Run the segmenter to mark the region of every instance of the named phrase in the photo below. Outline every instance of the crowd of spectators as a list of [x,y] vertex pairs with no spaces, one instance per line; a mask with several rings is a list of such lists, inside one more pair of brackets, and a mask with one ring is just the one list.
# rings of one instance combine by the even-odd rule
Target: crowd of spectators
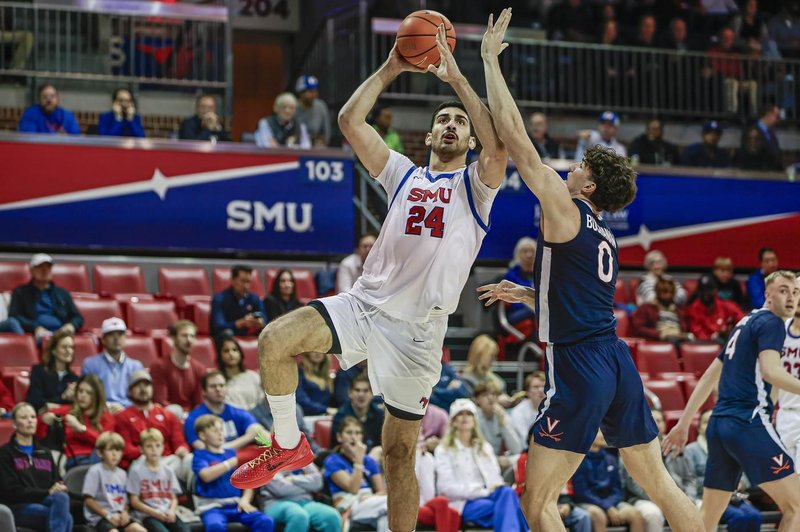
[[[52,257],[39,253],[30,259],[31,280],[14,291],[5,331],[34,335],[41,345],[41,362],[30,369],[31,383],[24,402],[15,403],[7,390],[0,389],[0,402],[17,430],[11,441],[0,450],[0,470],[9,481],[0,486],[0,503],[7,504],[19,524],[70,530],[75,517],[103,530],[186,530],[184,521],[200,520],[209,531],[238,520],[254,530],[272,531],[277,522],[292,530],[340,531],[343,518],[385,531],[387,510],[381,441],[384,412],[381,398],[373,395],[364,363],[347,370],[335,369],[331,354],[304,353],[298,363],[298,421],[320,459],[301,471],[284,474],[257,492],[233,490],[227,479],[234,468],[261,453],[258,445],[272,428],[272,416],[261,392],[260,374],[244,368],[245,356],[237,337],[257,335],[266,322],[299,305],[290,270],[279,271],[265,302],[251,291],[251,267],[240,265],[232,267],[230,286],[214,296],[209,323],[218,347],[216,368],[207,368],[191,357],[197,341],[197,325],[182,318],[168,328],[170,351],[147,366],[126,353],[127,323],[111,315],[101,325],[102,352],[84,359],[79,372],[73,372],[75,338],[83,322],[69,293],[52,283]],[[529,433],[544,393],[546,375],[539,370],[526,376],[523,389],[513,393],[494,367],[500,349],[494,337],[482,333],[471,341],[464,370],[458,374],[445,360],[421,429],[417,461],[430,466],[416,468],[421,488],[420,519],[442,530],[458,530],[462,521],[496,530],[527,530],[512,485],[519,484]],[[720,256],[689,292],[669,274],[666,256],[656,249],[645,256],[645,273],[637,285],[632,334],[648,339],[676,342],[694,340],[721,341],[746,308],[762,304],[764,277],[778,268],[776,251],[768,248],[760,250],[761,268],[750,277],[746,293],[733,275],[732,260]],[[567,488],[559,510],[571,530],[587,531],[625,523],[633,530],[662,530],[664,515],[630,478],[615,452],[607,451],[601,433]],[[695,494],[704,467],[702,422],[698,442],[668,467]],[[537,243],[525,238],[518,243],[508,277],[533,286],[532,265]],[[60,472],[80,467],[88,468],[82,488],[83,515],[72,513]],[[729,527],[761,521],[760,513],[742,497],[725,514]],[[342,261],[342,270],[356,277],[374,241],[374,235],[363,235],[353,255]],[[331,441],[316,441],[308,427],[320,419],[330,422]],[[653,413],[663,436],[664,418],[657,409]],[[26,455],[42,460],[18,460]],[[346,275],[339,288],[347,289]]]

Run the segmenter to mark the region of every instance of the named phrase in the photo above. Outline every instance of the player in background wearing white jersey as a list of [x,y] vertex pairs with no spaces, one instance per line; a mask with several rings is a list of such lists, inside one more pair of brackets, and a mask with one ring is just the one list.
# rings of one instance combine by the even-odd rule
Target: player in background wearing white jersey
[[778,318],[784,321],[794,314],[800,292],[793,273],[786,271],[775,271],[766,278],[765,303],[763,308],[753,310],[737,323],[719,357],[714,360],[700,379],[676,425],[662,441],[663,454],[677,455],[684,451],[692,418],[715,388],[719,388],[719,399],[713,410],[706,435],[708,444],[708,462],[705,475],[701,510],[706,532],[714,532],[744,472],[750,481],[761,488],[776,502],[783,514],[778,531],[789,532],[800,530],[800,477],[794,474],[793,461],[781,443],[769,419],[772,405],[768,401],[769,391],[765,383],[795,394],[800,394],[800,382],[782,368],[779,350],[784,340],[785,333]]
[[[796,464],[800,463],[800,394],[792,393],[782,389],[778,389],[778,400],[779,408],[776,418],[776,428],[790,455]],[[786,337],[781,354],[781,361],[785,370],[795,378],[800,379],[800,304],[798,304],[793,317],[789,318],[786,322]],[[800,275],[795,281],[800,289]]]
[[[539,285],[540,339],[544,328],[541,322],[553,309],[545,293],[581,297],[591,283],[603,281],[594,316],[557,316],[589,331],[589,338],[580,338],[581,354],[565,340],[553,340],[553,330],[565,324],[550,324],[548,343],[548,388],[532,436],[526,474],[528,481],[521,501],[531,529],[550,532],[564,529],[557,507],[557,498],[562,488],[583,460],[588,448],[582,431],[593,438],[601,425],[609,444],[613,438],[632,477],[664,512],[673,531],[695,532],[703,526],[697,509],[669,475],[662,461],[656,428],[644,398],[641,381],[625,346],[616,338],[613,325],[613,283],[608,284],[616,275],[616,241],[598,214],[601,210],[615,211],[630,203],[635,195],[635,174],[626,161],[616,154],[595,147],[580,164],[573,165],[565,183],[553,169],[544,165],[525,131],[524,123],[503,77],[498,56],[508,45],[502,42],[511,17],[511,9],[504,9],[493,26],[491,15],[481,48],[486,78],[488,100],[498,134],[505,144],[522,178],[542,204],[542,247],[549,248],[547,259],[540,257],[537,249],[537,269],[542,270],[558,257],[566,263],[571,253],[587,253],[580,240],[591,240],[584,229],[582,211],[594,225],[603,229],[598,250],[605,251],[593,265],[569,263],[577,278],[562,279],[563,272],[555,272]],[[532,290],[525,290],[507,281],[488,287],[480,299],[531,302]],[[591,321],[602,321],[609,325],[602,340],[592,338]],[[582,435],[581,441],[569,443],[575,435]],[[545,411],[548,426],[541,425]],[[556,389],[556,382],[569,383]],[[583,307],[572,310],[586,314]],[[604,405],[600,412],[594,405]],[[618,372],[606,368],[621,368]]]
[[[488,226],[491,204],[505,176],[508,154],[495,134],[492,117],[459,70],[445,42],[444,28],[440,27],[437,39],[442,61],[428,70],[450,84],[461,101],[445,104],[435,111],[425,142],[431,149],[429,168],[419,168],[403,155],[389,150],[378,133],[365,120],[382,91],[402,72],[425,72],[404,61],[394,46],[386,62],[357,89],[339,113],[339,126],[364,167],[386,188],[390,204],[382,230],[364,265],[363,273],[349,292],[321,299],[269,323],[258,339],[261,374],[274,420],[274,437],[262,455],[239,468],[231,479],[234,486],[251,488],[267,483],[278,470],[297,468],[311,460],[311,451],[296,425],[294,392],[299,381],[295,355],[309,351],[334,352],[346,368],[368,357],[368,373],[375,393],[382,395],[387,409],[382,440],[388,490],[389,527],[396,532],[415,530],[419,499],[414,463],[418,433],[432,387],[439,380],[441,350],[449,313],[453,313]],[[466,153],[477,144],[472,129],[483,147],[477,162],[466,168]],[[348,483],[359,487],[363,478],[363,464],[355,464]]]

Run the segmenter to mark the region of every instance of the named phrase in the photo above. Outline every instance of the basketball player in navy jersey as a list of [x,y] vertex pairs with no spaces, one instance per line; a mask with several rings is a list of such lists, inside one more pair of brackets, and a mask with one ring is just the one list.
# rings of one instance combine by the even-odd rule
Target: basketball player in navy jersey
[[[617,211],[633,201],[636,192],[635,173],[627,160],[606,147],[589,148],[582,162],[571,166],[565,184],[554,170],[544,165],[525,131],[524,123],[504,80],[497,55],[507,46],[502,40],[512,13],[506,8],[493,26],[491,17],[481,48],[486,76],[488,99],[498,133],[516,164],[519,174],[541,203],[542,219],[535,265],[535,305],[541,341],[546,342],[547,376],[545,395],[533,426],[526,474],[528,479],[522,501],[528,522],[533,530],[565,530],[557,509],[558,494],[582,461],[600,428],[610,447],[617,447],[631,475],[664,512],[673,531],[695,532],[703,527],[699,512],[668,474],[662,462],[657,429],[646,400],[641,379],[625,343],[616,338],[613,297],[618,268],[616,240],[599,213]],[[490,303],[496,300],[532,303],[533,292],[507,282],[485,287],[481,298]]]
[[[382,442],[388,493],[388,518],[391,531],[411,532],[416,525],[420,497],[413,465],[420,426],[432,389],[441,374],[441,355],[448,314],[453,313],[489,225],[490,208],[505,176],[508,154],[495,132],[491,115],[462,74],[445,43],[444,26],[440,27],[436,45],[443,60],[429,71],[451,86],[461,101],[443,102],[433,114],[425,142],[431,149],[430,165],[421,168],[400,153],[390,150],[366,118],[382,91],[403,72],[425,72],[402,59],[395,45],[385,63],[356,89],[339,113],[339,126],[363,165],[388,193],[389,209],[379,235],[364,264],[363,273],[349,291],[316,300],[269,323],[258,339],[261,375],[274,420],[272,438],[261,455],[238,468],[231,478],[232,485],[244,489],[266,485],[278,471],[297,469],[311,462],[311,449],[296,424],[294,393],[298,383],[297,354],[310,351],[335,353],[345,369],[368,358],[368,372],[373,391],[383,397],[386,410]],[[350,484],[360,484],[365,472],[362,463],[354,463]],[[467,165],[466,154],[479,140],[483,148],[476,162]]]
[[766,277],[765,306],[754,310],[740,320],[730,334],[725,346],[700,379],[677,424],[662,441],[664,453],[680,454],[685,446],[692,418],[715,387],[719,386],[719,395],[707,427],[708,459],[704,481],[703,500],[701,509],[706,531],[714,531],[733,493],[737,489],[743,470],[751,483],[760,487],[777,503],[783,513],[779,531],[800,531],[800,477],[796,474],[792,456],[784,446],[770,420],[772,409],[771,386],[800,395],[800,382],[783,368],[780,359],[786,333],[784,321],[793,315],[800,293],[793,272],[777,271]]

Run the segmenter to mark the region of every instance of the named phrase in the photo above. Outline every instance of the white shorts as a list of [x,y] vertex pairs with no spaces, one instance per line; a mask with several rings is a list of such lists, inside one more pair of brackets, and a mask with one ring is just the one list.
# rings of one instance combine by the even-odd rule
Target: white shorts
[[366,359],[368,360],[368,374],[374,395],[381,395],[387,405],[411,414],[424,415],[433,386],[440,380],[442,347],[447,327],[447,314],[435,316],[425,322],[416,323],[399,320],[383,312],[378,308],[363,302],[348,293],[341,294],[316,300],[323,305],[330,318],[334,342],[331,352],[337,356],[343,368],[347,369]]
[[784,408],[778,410],[776,418],[776,429],[786,449],[795,463],[796,471],[800,466],[800,455],[797,454],[800,452],[800,410]]

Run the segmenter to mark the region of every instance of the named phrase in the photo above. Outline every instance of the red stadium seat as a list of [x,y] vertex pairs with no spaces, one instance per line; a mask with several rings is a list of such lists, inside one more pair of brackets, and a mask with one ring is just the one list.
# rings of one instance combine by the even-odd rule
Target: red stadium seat
[[693,295],[697,288],[698,283],[698,279],[685,279],[680,281],[687,294],[687,300]]
[[708,367],[719,354],[722,348],[719,344],[713,343],[685,343],[681,345],[681,351],[684,370],[688,372],[692,372],[699,377]]
[[98,264],[93,267],[93,274],[95,287],[95,291],[100,294],[105,296],[109,296],[117,294],[130,294],[147,293],[144,277],[140,266],[128,264]]
[[630,298],[631,303],[636,304],[636,291],[641,280],[640,278],[633,278],[628,281],[628,291]]
[[10,368],[22,368],[30,370],[31,366],[38,363],[39,357],[32,335],[0,334],[0,368],[4,375]]
[[[681,409],[676,411],[667,411],[663,412],[666,426],[666,431],[667,433],[675,426],[683,411]],[[688,441],[690,443],[696,440],[699,423],[699,414],[695,414],[690,425]]]
[[[305,304],[318,297],[316,289],[316,285],[312,274],[309,270],[301,269],[292,269],[291,271],[295,279],[296,284],[295,289],[297,297],[301,302]],[[267,290],[271,292],[277,274],[280,268],[269,268],[266,272],[266,282]]]
[[57,262],[53,264],[52,273],[54,284],[71,292],[90,292],[90,286],[87,268],[85,264],[81,263],[67,263]]
[[191,304],[187,310],[186,317],[195,323],[199,335],[206,336],[210,335],[210,322],[211,302],[198,301]]
[[22,262],[0,262],[0,292],[12,291],[19,285],[27,283],[30,279],[30,273],[29,264]]
[[125,354],[133,359],[139,360],[148,369],[158,358],[158,352],[154,338],[146,336],[129,336],[126,337],[124,350]]
[[673,344],[665,342],[648,342],[639,344],[637,351],[639,365],[639,369],[648,371],[653,377],[664,372],[680,372],[681,368],[678,360],[677,351]]
[[84,299],[96,300],[100,299],[99,294],[92,292],[81,292],[71,291],[70,294],[73,300]]
[[[222,291],[230,286],[230,268],[214,268],[212,274],[212,281],[213,289],[215,293]],[[256,269],[252,270],[250,290],[263,298],[267,294],[265,294],[260,271]]]
[[644,383],[644,386],[655,394],[660,399],[661,405],[661,409],[665,411],[670,410],[683,410],[685,406],[685,399],[680,386],[677,382],[673,382],[656,380],[650,380]]
[[[198,337],[194,346],[191,352],[192,359],[197,361],[209,370],[217,368],[215,347],[212,339],[208,337]],[[174,347],[171,337],[166,337],[161,339],[161,357],[169,357]]]
[[258,346],[258,339],[255,337],[236,337],[236,340],[239,344],[242,350],[244,366],[247,369],[253,370],[259,372]]
[[133,332],[139,334],[150,334],[163,335],[169,326],[175,323],[178,319],[174,301],[164,300],[157,300],[155,301],[146,301],[130,302],[127,306],[127,312],[128,328]]
[[313,438],[321,447],[326,449],[330,448],[332,437],[332,419],[329,418],[325,419],[319,419],[315,422],[314,427]]
[[[717,392],[712,392],[707,399],[700,408],[698,412],[702,412],[708,410],[714,407],[716,400],[715,393]],[[697,385],[697,381],[686,381],[685,386],[687,393],[687,402]]]
[[72,365],[72,367],[80,368],[85,359],[98,353],[99,351],[99,343],[96,337],[92,335],[79,335],[74,337],[75,344],[74,347],[74,355]]
[[100,330],[103,320],[113,317],[123,317],[122,309],[117,301],[106,299],[99,299],[95,300],[87,299],[76,299],[75,304],[84,319],[81,331],[95,331]]
[[205,269],[197,267],[161,267],[159,270],[159,287],[160,293],[168,297],[195,295],[201,295],[210,296],[211,294],[207,273]]
[[627,305],[630,301],[630,299],[624,279],[618,278],[615,285],[614,300],[614,305]]
[[11,437],[14,433],[15,429],[10,419],[0,419],[0,445],[4,445],[9,442]]
[[630,321],[626,311],[622,309],[615,308],[613,312],[616,319],[616,332],[618,337],[628,337],[630,332]]
[[638,369],[643,370],[639,363],[638,354],[638,346],[643,343],[645,343],[645,340],[639,338],[627,337],[621,337],[620,339],[625,342],[628,347],[632,357]]

